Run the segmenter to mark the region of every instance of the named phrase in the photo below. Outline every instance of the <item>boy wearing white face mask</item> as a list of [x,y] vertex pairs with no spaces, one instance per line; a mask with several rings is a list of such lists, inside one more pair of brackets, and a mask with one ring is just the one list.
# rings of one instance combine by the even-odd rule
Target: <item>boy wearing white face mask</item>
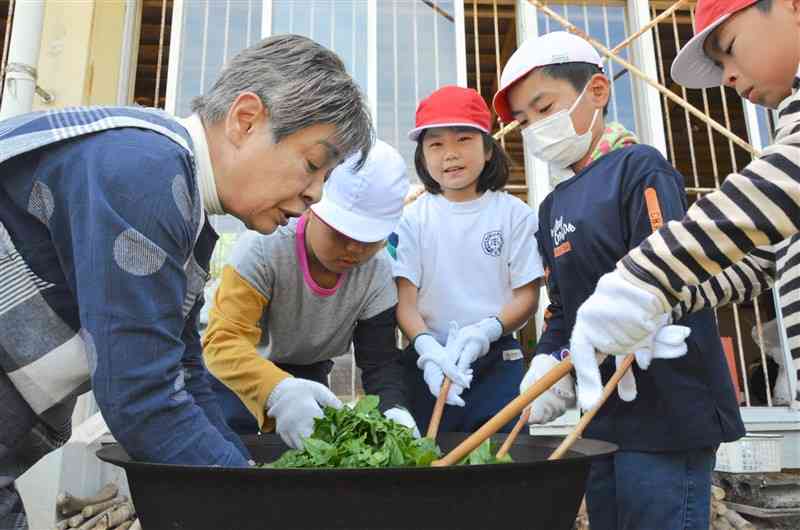
[[[520,387],[522,392],[564,357],[578,308],[594,290],[599,277],[615,268],[616,262],[665,221],[682,218],[687,205],[682,178],[656,149],[637,144],[636,138],[619,124],[604,123],[610,88],[599,55],[586,41],[572,34],[556,32],[526,41],[511,57],[501,77],[500,88],[494,99],[495,110],[504,121],[519,120],[526,148],[550,164],[554,189],[540,205],[537,239],[545,266],[550,303],[546,316],[546,325],[530,368]],[[638,362],[588,427],[585,436],[613,442],[621,448],[614,456],[593,464],[586,492],[592,530],[642,529],[679,530],[708,529],[710,480],[718,443],[738,439],[744,432],[713,314],[708,309],[663,327],[650,350],[638,352]],[[532,404],[531,423],[550,422],[576,403],[573,379],[568,375]],[[600,368],[606,380],[616,367],[610,358]]]

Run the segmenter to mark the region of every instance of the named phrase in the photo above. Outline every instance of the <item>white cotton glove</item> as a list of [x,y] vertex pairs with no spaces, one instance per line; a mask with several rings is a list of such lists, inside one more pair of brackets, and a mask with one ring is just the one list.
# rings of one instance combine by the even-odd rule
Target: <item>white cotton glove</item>
[[[452,384],[446,400],[447,404],[461,407],[465,406],[465,402],[459,397],[461,392],[470,385],[472,377],[472,370],[460,370],[456,365],[456,353],[451,346],[444,348],[431,336],[426,334],[417,336],[414,342],[414,347],[420,356],[417,362],[418,367],[423,370],[423,377],[432,395],[438,398],[446,374]],[[447,340],[447,344],[454,344],[458,331],[457,323],[451,322]]]
[[384,417],[393,421],[410,429],[415,438],[420,438],[420,433],[414,419],[408,410],[400,407],[394,407],[384,412]]
[[[532,402],[528,424],[543,424],[551,422],[565,413],[567,409],[573,407],[576,401],[574,380],[571,375],[567,374],[549,389]],[[533,357],[529,368],[519,387],[521,394],[559,363],[554,357],[548,354],[540,354]]]
[[[625,373],[617,385],[617,390],[619,397],[622,401],[629,402],[634,401],[637,396],[637,389],[635,376],[633,372],[633,367],[631,366]],[[615,367],[618,371],[624,360],[624,357],[620,356],[615,356]]]
[[304,379],[290,377],[283,380],[274,388],[267,401],[267,415],[274,418],[276,422],[276,431],[287,445],[294,449],[302,449],[304,444],[303,440],[311,435],[314,429],[314,419],[323,417],[322,407],[329,406],[339,409],[343,406],[340,400],[325,386],[317,382]]
[[602,384],[595,354],[600,353],[619,355],[637,351],[636,346],[655,334],[664,324],[659,318],[670,309],[662,306],[657,296],[626,281],[616,269],[601,277],[594,292],[581,306],[578,310],[570,344],[572,359],[576,371],[578,390],[578,398],[581,408],[588,410],[599,401],[602,391]]
[[650,336],[663,326],[662,315],[670,312],[670,308],[664,306],[656,295],[625,280],[619,272],[615,270],[601,277],[594,292],[578,309],[575,327],[581,334],[599,353],[616,354],[634,351],[634,347]]
[[[662,315],[655,320],[661,327],[631,348],[635,353],[637,365],[645,371],[649,367],[653,359],[674,359],[685,355],[688,350],[685,342],[691,331],[688,327],[667,324],[670,320],[669,315]],[[593,347],[580,332],[576,335],[574,328],[571,343],[571,358],[577,375],[578,402],[583,410],[590,410],[598,403],[602,394],[602,383],[598,366],[598,358]],[[618,386],[618,393],[623,401],[631,401],[636,398],[637,393],[635,377],[630,369],[621,380]],[[617,357],[615,366],[619,367],[623,358],[615,352]]]
[[499,319],[495,317],[490,317],[482,320],[474,324],[461,328],[457,336],[453,347],[458,359],[457,366],[462,370],[467,370],[478,358],[487,354],[492,343],[499,339],[502,335],[503,329]]

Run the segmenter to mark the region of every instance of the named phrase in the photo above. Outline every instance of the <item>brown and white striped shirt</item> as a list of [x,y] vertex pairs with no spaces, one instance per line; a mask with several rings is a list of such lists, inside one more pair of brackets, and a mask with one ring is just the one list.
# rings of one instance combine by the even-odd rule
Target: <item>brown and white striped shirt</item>
[[739,173],[731,174],[717,191],[698,200],[688,211],[683,220],[670,222],[618,262],[618,269],[626,279],[658,295],[667,311],[674,309],[677,315],[707,307],[742,301],[753,297],[777,280],[782,297],[783,312],[792,350],[800,359],[800,266],[799,238],[795,237],[800,231],[800,95],[798,78],[795,83],[795,92],[779,105],[775,142]]

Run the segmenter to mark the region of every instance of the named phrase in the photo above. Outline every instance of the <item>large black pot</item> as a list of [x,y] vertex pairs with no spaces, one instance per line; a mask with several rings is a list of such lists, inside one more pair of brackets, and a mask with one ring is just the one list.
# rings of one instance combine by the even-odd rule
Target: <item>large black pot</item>
[[[134,503],[145,530],[170,530],[399,529],[491,529],[508,528],[554,530],[571,530],[583,494],[591,460],[613,452],[615,445],[593,440],[579,440],[561,461],[545,461],[562,438],[520,435],[512,449],[513,464],[435,468],[303,470],[242,469],[152,464],[132,461],[119,445],[109,445],[98,451],[98,458],[125,468]],[[275,434],[243,438],[256,461],[273,461],[287,448]],[[441,433],[437,442],[445,452],[467,437],[460,433]],[[502,443],[504,434],[494,438]]]

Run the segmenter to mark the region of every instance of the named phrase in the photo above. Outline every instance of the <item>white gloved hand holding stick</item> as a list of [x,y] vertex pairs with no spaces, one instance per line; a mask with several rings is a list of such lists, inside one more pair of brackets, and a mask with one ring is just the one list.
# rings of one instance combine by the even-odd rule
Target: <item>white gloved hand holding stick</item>
[[[502,336],[503,328],[501,322],[497,317],[488,317],[474,324],[461,328],[457,335],[453,345],[453,349],[457,358],[457,366],[462,370],[468,370],[477,359],[487,354],[493,342],[497,341]],[[450,341],[448,341],[448,348],[450,345]]]
[[[462,390],[469,387],[472,377],[472,370],[460,370],[456,364],[457,352],[451,347],[446,348],[440,345],[431,335],[425,333],[417,336],[414,341],[414,347],[419,355],[417,366],[423,370],[423,377],[432,395],[437,398],[446,375],[451,381],[452,385],[447,397],[446,404],[463,407],[465,403],[459,396]],[[455,343],[458,332],[458,326],[453,321],[450,325],[447,344]]]
[[[543,424],[551,422],[565,413],[567,409],[573,407],[576,401],[574,378],[569,373],[532,402],[528,424]],[[524,393],[528,388],[558,364],[558,360],[550,354],[539,354],[533,357],[529,368],[520,385],[520,394]]]
[[[577,379],[578,400],[582,410],[590,410],[600,399],[603,388],[598,363],[601,359],[592,344],[575,324],[571,341],[571,356]],[[690,333],[690,328],[683,326],[669,325],[670,315],[662,315],[656,319],[658,328],[638,344],[634,345],[627,353],[634,352],[639,369],[647,370],[653,359],[674,359],[684,355],[689,351],[685,342]],[[638,395],[633,370],[629,370],[618,385],[618,393],[623,401],[632,401]],[[616,364],[618,368],[624,353],[612,352],[618,357]]]

